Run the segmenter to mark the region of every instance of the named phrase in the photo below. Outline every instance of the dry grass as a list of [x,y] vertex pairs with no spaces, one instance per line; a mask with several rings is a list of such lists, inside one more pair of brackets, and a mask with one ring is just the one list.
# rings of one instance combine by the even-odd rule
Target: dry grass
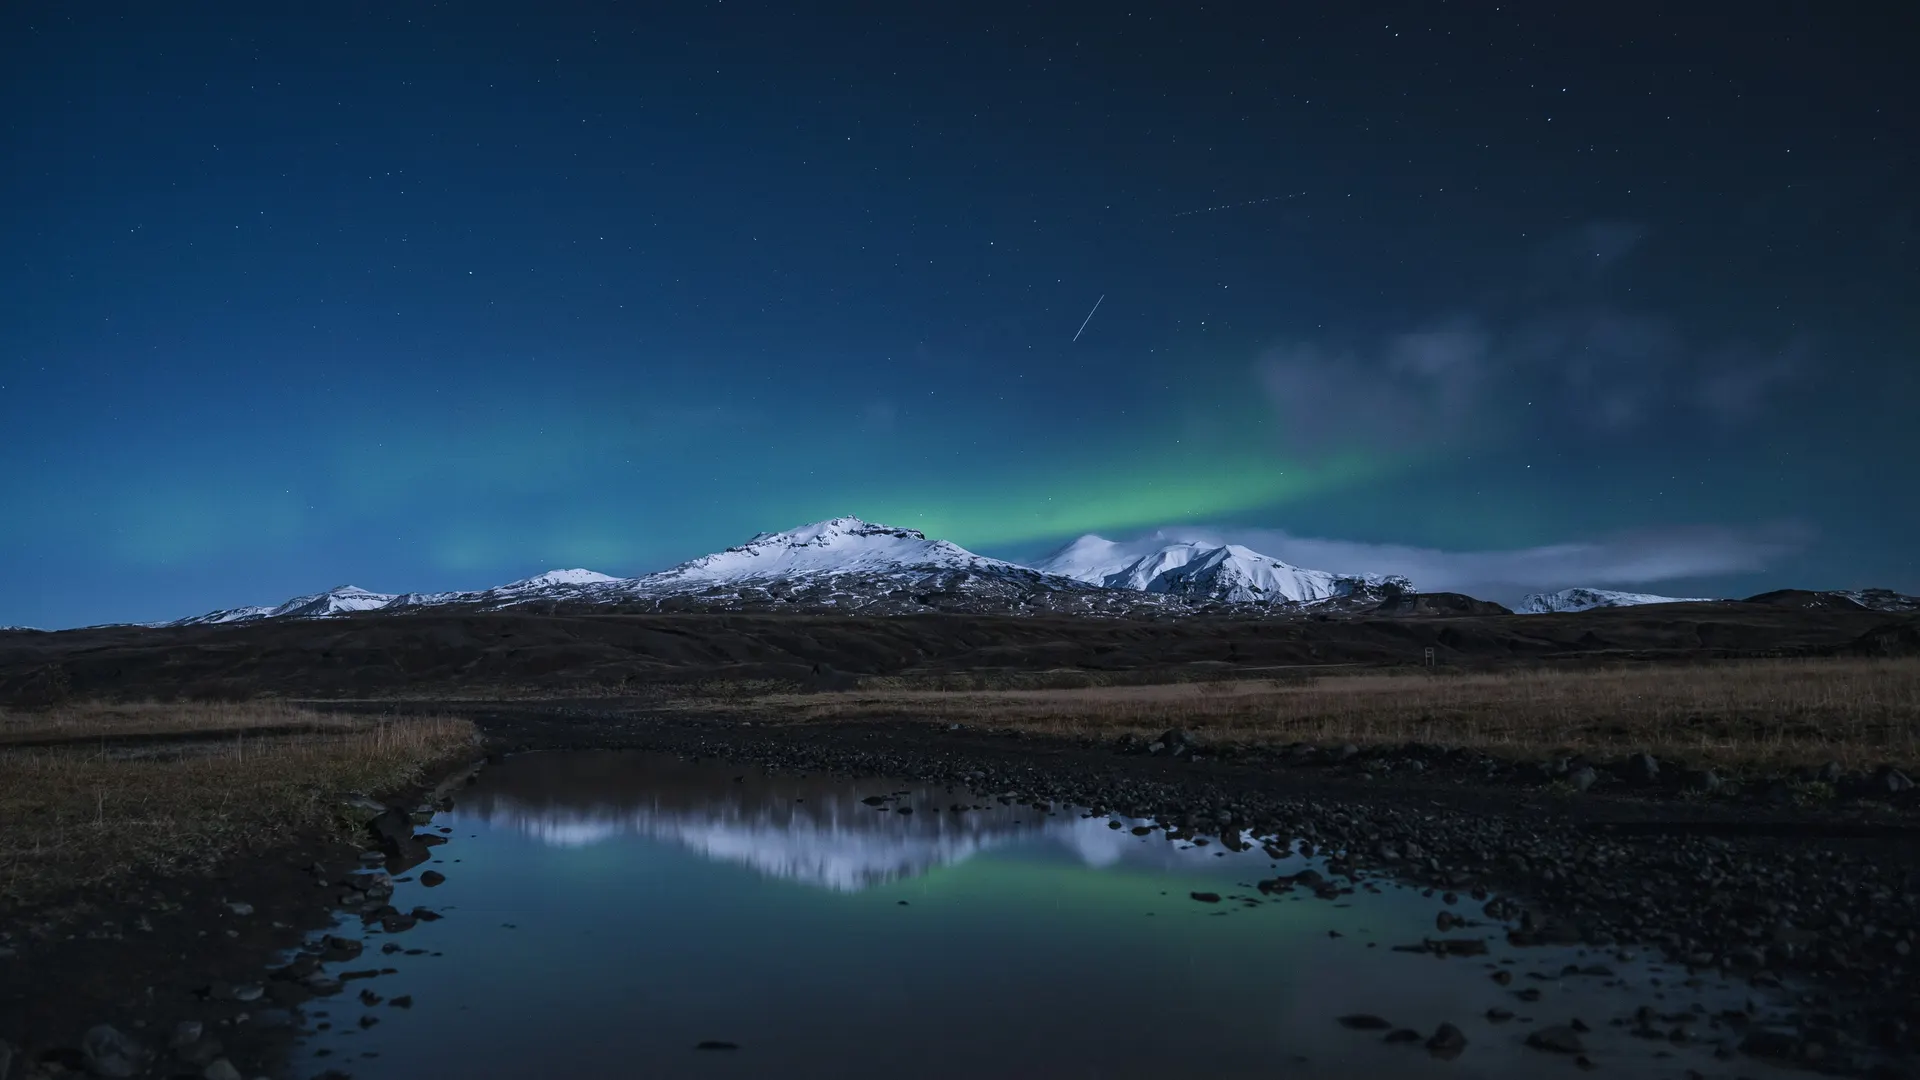
[[226,732],[271,729],[349,732],[365,726],[365,720],[320,713],[283,702],[224,703],[220,702],[177,704],[151,702],[101,703],[63,706],[40,711],[16,711],[0,708],[0,747],[25,742],[100,740],[134,736],[211,735]]
[[[469,721],[448,717],[388,720],[323,715],[283,705],[140,705],[69,708],[42,714],[0,713],[0,898],[23,904],[142,872],[171,872],[209,865],[237,851],[275,843],[298,831],[332,823],[342,792],[389,792],[421,779],[426,770],[472,749],[475,732]],[[114,747],[114,736],[182,736],[159,753],[130,754]],[[43,740],[54,733],[72,738],[62,745],[5,748],[4,741]]]
[[774,715],[805,721],[900,717],[1106,738],[1129,732],[1150,735],[1175,725],[1200,730],[1212,737],[1249,743],[1388,744],[1415,741],[1476,747],[1513,756],[1564,749],[1615,754],[1638,750],[1733,764],[1920,761],[1920,659],[1885,660],[1781,660],[1566,671],[1536,670],[1479,674],[1381,673],[1324,676],[1302,679],[982,692],[881,689],[810,695],[766,695],[752,704]]

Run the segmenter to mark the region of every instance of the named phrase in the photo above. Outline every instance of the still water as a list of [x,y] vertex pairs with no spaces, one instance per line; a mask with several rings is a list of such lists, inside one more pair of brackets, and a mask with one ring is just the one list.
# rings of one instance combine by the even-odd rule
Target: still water
[[[1645,1003],[1665,1013],[1738,1006],[1751,995],[1744,986],[1684,985],[1685,973],[1595,950],[1507,948],[1498,924],[1449,933],[1489,939],[1489,955],[1440,959],[1391,949],[1433,937],[1444,898],[1390,886],[1322,900],[1305,891],[1262,897],[1254,882],[1316,864],[1133,833],[1144,822],[1003,804],[989,796],[896,783],[765,773],[733,765],[620,752],[522,754],[490,768],[427,828],[450,831],[429,865],[445,882],[401,881],[392,902],[403,911],[422,904],[445,916],[391,936],[348,917],[334,933],[366,937],[365,966],[396,969],[308,1007],[309,1027],[326,1022],[296,1052],[296,1076],[336,1068],[362,1078],[835,1077],[859,1073],[917,1077],[1531,1077],[1579,1074],[1573,1057],[1525,1047],[1527,1032],[1581,1018],[1587,1058],[1607,1076],[1757,1076],[1771,1072],[1751,1059],[1715,1060],[1710,1041],[1727,1037],[1701,1017],[1691,1046],[1631,1037],[1615,1022]],[[1364,1012],[1429,1036],[1443,1020],[1459,1026],[1469,1044],[1452,1060],[1337,1021]],[[1561,976],[1566,965],[1606,964],[1613,976]],[[1480,905],[1464,897],[1450,910],[1481,920]],[[367,1006],[350,995],[365,987],[384,1000]],[[1493,1023],[1489,1008],[1517,1014]]]

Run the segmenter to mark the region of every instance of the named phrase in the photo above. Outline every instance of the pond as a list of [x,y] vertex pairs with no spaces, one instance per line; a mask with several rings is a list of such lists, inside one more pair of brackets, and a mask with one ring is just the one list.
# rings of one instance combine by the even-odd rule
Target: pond
[[[1753,1059],[1716,1060],[1714,1045],[1731,1037],[1711,1016],[1749,1000],[1752,991],[1610,950],[1511,946],[1482,903],[1368,879],[1343,891],[1258,884],[1325,865],[1236,837],[1170,840],[1147,821],[1004,803],[991,794],[756,769],[640,753],[600,751],[516,755],[488,769],[424,829],[448,839],[397,883],[392,905],[442,914],[394,934],[346,915],[333,933],[366,939],[363,967],[393,969],[310,1005],[295,1075],[335,1068],[357,1077],[827,1077],[863,1073],[923,1077],[1403,1076],[1532,1078],[1596,1068],[1611,1076],[1763,1075],[1772,1071]],[[1450,939],[1484,941],[1485,955],[1439,955],[1402,949]],[[1545,1041],[1577,1035],[1580,1053],[1528,1046],[1529,1036],[1556,1028]],[[1465,1047],[1425,1045],[1443,1023],[1457,1026]],[[1666,1018],[1631,1020],[1642,1005]]]

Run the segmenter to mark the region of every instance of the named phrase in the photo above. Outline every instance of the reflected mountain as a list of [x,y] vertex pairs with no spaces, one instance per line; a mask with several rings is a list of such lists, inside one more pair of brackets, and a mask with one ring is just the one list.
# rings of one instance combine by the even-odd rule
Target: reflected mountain
[[699,762],[636,752],[522,754],[489,771],[484,784],[458,806],[458,813],[550,845],[576,847],[635,837],[668,841],[710,859],[741,864],[769,876],[847,892],[923,874],[991,849],[1032,842],[1065,849],[1086,865],[1103,868],[1126,860],[1162,865],[1179,860],[1166,842],[1143,843],[1126,829],[1112,829],[1106,816],[1088,818],[1075,808],[1057,807],[1050,813],[1025,806],[1010,806],[958,789],[907,789],[903,783],[769,773],[713,762]]

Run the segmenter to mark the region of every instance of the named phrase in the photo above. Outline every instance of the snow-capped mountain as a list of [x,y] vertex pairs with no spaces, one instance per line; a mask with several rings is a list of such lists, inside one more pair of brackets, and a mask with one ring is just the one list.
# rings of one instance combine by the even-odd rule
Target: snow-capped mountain
[[1526,595],[1515,609],[1515,613],[1542,613],[1573,612],[1602,608],[1678,603],[1712,602],[1711,598],[1679,598],[1648,594],[1584,588],[1569,588],[1554,593]]
[[1122,545],[1091,534],[1073,541],[1039,564],[1039,570],[1102,586],[1178,596],[1191,600],[1231,603],[1311,603],[1350,596],[1358,592],[1412,591],[1412,583],[1403,577],[1380,575],[1347,575],[1300,568],[1242,546],[1178,542],[1141,553],[1135,545]]
[[286,618],[319,618],[373,611],[401,612],[455,606],[484,611],[538,604],[548,609],[586,604],[620,612],[801,610],[877,614],[928,612],[1125,615],[1274,612],[1312,606],[1317,610],[1362,611],[1414,592],[1405,578],[1376,575],[1342,575],[1298,568],[1240,546],[1177,543],[1147,550],[1083,536],[1036,568],[983,556],[915,530],[841,517],[783,532],[759,535],[741,545],[641,577],[620,578],[584,569],[555,570],[493,588],[475,591],[387,594],[344,586],[280,603],[219,610],[161,625],[204,625]]
[[383,594],[346,586],[279,604],[225,609],[163,625],[193,625],[332,616],[372,610],[399,611],[458,605],[487,610],[534,604],[603,604],[629,611],[804,609],[887,614],[921,611],[1040,612],[1122,615],[1182,606],[1177,600],[1099,586],[976,554],[920,532],[842,517],[779,533],[761,534],[744,544],[641,577],[618,578],[585,569],[557,570],[486,590],[437,593]]
[[990,573],[1032,570],[1009,562],[980,556],[944,540],[930,540],[918,530],[873,524],[854,517],[841,517],[778,533],[762,533],[746,543],[636,580],[654,590],[800,578],[824,574],[895,573],[905,569],[968,570]]

